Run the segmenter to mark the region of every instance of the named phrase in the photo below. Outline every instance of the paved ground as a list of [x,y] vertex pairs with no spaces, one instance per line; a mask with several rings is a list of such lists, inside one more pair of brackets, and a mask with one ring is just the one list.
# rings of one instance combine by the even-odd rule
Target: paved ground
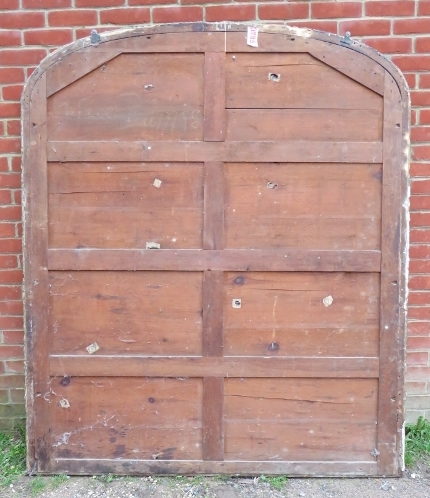
[[169,478],[147,477],[138,478],[105,476],[101,477],[79,477],[57,478],[47,477],[39,478],[21,477],[12,487],[0,489],[1,498],[21,497],[26,498],[37,496],[41,498],[245,498],[387,498],[430,498],[430,462],[421,461],[412,469],[407,470],[402,478],[394,479],[365,478],[351,479],[286,479],[282,482],[263,477],[257,478],[244,478],[174,477]]

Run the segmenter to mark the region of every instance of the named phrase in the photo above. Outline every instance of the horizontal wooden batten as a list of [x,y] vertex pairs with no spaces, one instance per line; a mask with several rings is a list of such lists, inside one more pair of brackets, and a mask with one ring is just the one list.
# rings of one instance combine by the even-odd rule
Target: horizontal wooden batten
[[299,477],[312,475],[313,477],[324,476],[369,476],[376,475],[376,462],[360,461],[253,461],[201,461],[179,460],[146,460],[104,459],[72,459],[60,458],[53,459],[51,473],[56,474],[60,473],[80,475],[107,474],[123,474],[127,475],[140,474],[160,475],[191,474],[203,474],[207,475],[226,474],[258,475],[265,474],[279,474]]
[[61,271],[84,270],[92,270],[135,271],[143,270],[178,271],[206,271],[210,270],[229,271],[310,271],[379,272],[380,268],[381,255],[379,251],[347,251],[283,250],[208,250],[136,249],[48,249],[48,269]]
[[165,141],[154,141],[150,142],[142,141],[93,141],[89,142],[81,141],[52,141],[47,143],[47,153],[48,161],[60,162],[103,161],[163,161],[186,162],[204,162],[209,157],[213,161],[236,162],[309,162],[382,163],[382,142],[337,142],[293,141],[289,142],[273,141],[247,142],[243,141],[229,142],[210,142],[188,141],[179,142]]
[[284,377],[305,378],[310,377],[333,378],[377,378],[379,374],[379,359],[375,357],[273,357],[165,357],[98,355],[91,356],[75,355],[50,355],[50,376],[89,377],[95,376],[156,377],[243,377]]

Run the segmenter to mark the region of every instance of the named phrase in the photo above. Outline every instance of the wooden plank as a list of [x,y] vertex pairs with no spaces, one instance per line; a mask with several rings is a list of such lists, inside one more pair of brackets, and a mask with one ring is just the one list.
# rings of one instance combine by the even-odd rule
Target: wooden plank
[[30,110],[24,123],[24,151],[23,172],[24,186],[23,190],[24,206],[23,218],[25,230],[24,259],[25,313],[26,363],[26,398],[28,419],[28,435],[30,443],[27,464],[29,468],[42,472],[49,470],[51,455],[51,446],[48,428],[50,427],[49,406],[44,399],[43,395],[51,390],[49,383],[48,320],[48,301],[49,289],[47,265],[47,239],[48,235],[47,212],[47,198],[46,125],[46,74],[39,79],[29,97]]
[[376,441],[378,385],[378,379],[247,379],[226,379],[224,391],[225,396],[226,460],[238,460],[253,461],[264,460],[269,454],[273,460],[284,461],[292,457],[299,460],[374,461],[371,454]]
[[315,109],[319,108],[340,109],[369,109],[380,110],[382,98],[371,90],[306,53],[251,53],[238,53],[226,56],[226,108],[262,108],[306,108]]
[[202,452],[203,460],[220,461],[224,460],[224,402],[223,404],[224,395],[223,391],[224,387],[224,378],[207,377],[203,379],[203,412],[202,416],[203,434],[202,439],[203,445]]
[[[52,424],[50,428],[54,458],[117,458],[154,460],[201,460],[202,455],[201,441],[202,437],[202,380],[197,378],[193,379],[181,379],[100,377],[78,378],[63,377],[51,380],[52,393],[47,404],[50,409]],[[61,408],[59,400],[67,400],[69,408]]]
[[214,250],[219,249],[223,249],[224,227],[224,163],[220,162],[205,162],[205,169],[204,192],[204,220],[203,243],[203,249]]
[[75,250],[69,249],[48,249],[48,269],[53,270],[133,270],[202,271],[324,271],[379,272],[381,253],[377,251],[350,251],[346,250],[324,251],[279,249],[275,250],[225,250],[221,251],[197,250],[157,250],[97,249],[84,248]]
[[[286,272],[235,272],[226,274],[224,292],[224,356],[243,356],[379,356],[379,294],[380,279],[378,273],[354,273],[344,272],[336,273],[318,272],[314,273]],[[233,299],[241,299],[241,309],[232,308]]]
[[381,109],[246,109],[230,109],[226,110],[227,124],[226,139],[230,141],[253,140],[281,140],[296,141],[300,140],[352,142],[382,141],[383,115],[382,109],[383,103],[381,99]]
[[94,48],[88,48],[75,52],[60,60],[46,70],[47,86],[47,91],[46,96],[47,98],[66,87],[70,85],[90,72],[112,60],[120,54],[118,50]]
[[225,138],[225,54],[221,52],[206,52],[205,57],[204,104],[204,141],[223,141]]
[[324,63],[330,66],[380,95],[384,96],[384,78],[386,73],[384,69],[367,56],[359,54],[347,48],[334,45],[330,45],[325,43],[319,43],[318,45],[314,44],[309,51],[310,54]]
[[191,164],[177,163],[143,165],[133,168],[125,163],[115,165],[108,163],[97,169],[94,164],[50,164],[48,169],[49,187],[49,247],[65,248],[94,247],[110,249],[133,248],[146,249],[146,244],[155,242],[164,249],[191,248],[202,248],[203,210],[203,190],[204,174],[203,165],[198,163]]
[[[226,190],[225,211],[225,248],[237,249],[292,248],[331,250],[336,249],[363,250],[376,250],[380,248],[381,240],[381,198],[382,194],[381,165],[363,164],[287,164],[283,163],[269,164],[260,164],[239,162],[225,165]],[[366,191],[366,202],[363,202],[363,191]]]
[[404,329],[400,319],[400,287],[402,276],[402,233],[405,228],[405,222],[402,218],[402,191],[403,159],[402,155],[404,144],[402,138],[402,102],[398,88],[391,76],[387,74],[385,82],[383,191],[382,210],[382,253],[381,274],[380,371],[378,426],[378,470],[380,474],[393,475],[400,474],[402,467],[401,449],[403,409],[404,342]]
[[152,272],[85,271],[83,272],[50,272],[49,320],[50,340],[50,352],[56,354],[88,354],[86,347],[97,342],[98,354],[140,354],[160,356],[202,355],[202,272]]
[[47,145],[48,161],[58,162],[127,161],[167,161],[203,162],[211,157],[211,161],[246,162],[299,162],[382,163],[382,144],[378,142],[322,142],[312,141],[270,142],[266,141],[254,142],[171,142],[167,141],[135,142],[87,142],[83,141],[63,142],[49,141]]
[[191,141],[203,139],[204,65],[204,54],[123,54],[98,69],[87,74],[78,81],[52,96],[48,102],[48,127],[50,140],[64,140],[68,141],[87,140],[174,140]]
[[223,271],[204,271],[202,298],[203,315],[202,334],[202,352],[203,356],[214,357],[221,357],[223,354]]
[[154,377],[282,377],[305,378],[309,377],[334,378],[377,378],[379,374],[379,359],[375,357],[366,358],[336,357],[268,357],[264,358],[248,357],[198,357],[194,356],[168,357],[138,356],[92,355],[50,355],[50,376],[79,376],[134,377],[139,376]]
[[376,463],[364,461],[298,461],[294,460],[278,462],[274,461],[243,462],[237,461],[206,461],[208,462],[180,460],[171,461],[167,460],[105,459],[61,459],[57,458],[53,462],[52,473],[58,474],[60,473],[76,475],[114,474],[121,475],[145,474],[150,475],[193,475],[197,474],[210,475],[226,474],[231,475],[253,475],[258,476],[262,474],[276,474],[300,477],[312,476],[316,477],[372,476],[377,475]]

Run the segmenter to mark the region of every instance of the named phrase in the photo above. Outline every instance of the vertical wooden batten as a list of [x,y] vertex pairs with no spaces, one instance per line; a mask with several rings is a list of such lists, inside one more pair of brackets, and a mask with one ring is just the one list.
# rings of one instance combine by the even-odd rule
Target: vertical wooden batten
[[51,391],[49,381],[49,352],[48,310],[49,294],[47,250],[48,233],[47,206],[47,170],[46,147],[47,134],[46,123],[46,73],[42,73],[31,92],[27,93],[23,101],[23,106],[29,106],[24,123],[24,139],[27,146],[24,150],[23,182],[24,186],[23,216],[25,237],[23,245],[24,259],[25,314],[26,332],[25,344],[26,350],[26,366],[28,438],[32,443],[28,456],[28,467],[40,472],[47,471],[50,462],[51,448],[49,433],[49,404],[57,401]]

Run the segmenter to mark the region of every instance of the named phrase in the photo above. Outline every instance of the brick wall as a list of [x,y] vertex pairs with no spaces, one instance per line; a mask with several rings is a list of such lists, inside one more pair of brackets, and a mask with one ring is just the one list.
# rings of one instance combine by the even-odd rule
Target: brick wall
[[403,70],[411,89],[412,107],[412,151],[411,174],[412,178],[409,319],[407,350],[407,418],[412,421],[419,415],[430,417],[430,195],[430,0],[315,1],[311,0],[281,1],[211,0],[207,3],[197,0],[0,0],[0,428],[12,428],[24,414],[23,395],[23,347],[21,285],[22,276],[21,253],[20,158],[20,96],[24,82],[42,58],[57,47],[88,35],[93,27],[103,31],[136,24],[187,21],[218,21],[281,20],[295,26],[315,28],[341,34],[347,31],[388,56]]

